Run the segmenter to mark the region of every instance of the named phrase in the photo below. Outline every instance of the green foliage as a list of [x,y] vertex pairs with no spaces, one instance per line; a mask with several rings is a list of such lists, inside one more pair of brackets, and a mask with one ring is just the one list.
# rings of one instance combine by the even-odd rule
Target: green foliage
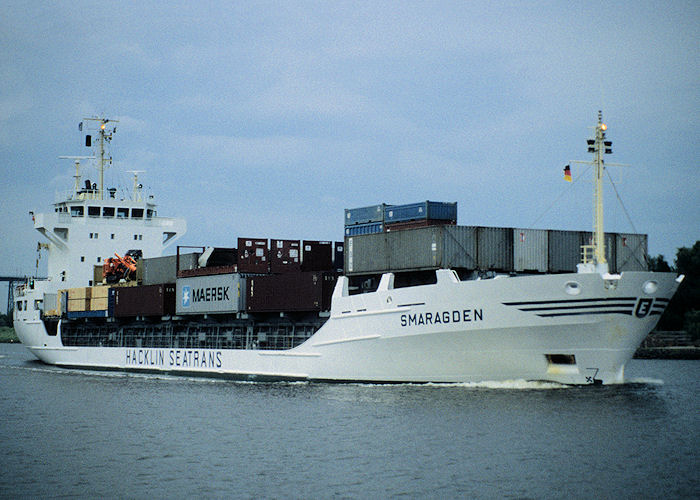
[[[657,326],[657,330],[686,330],[690,333],[696,331],[694,338],[700,338],[700,290],[700,239],[691,248],[683,247],[678,249],[675,261],[675,271],[686,276]],[[651,260],[657,265],[662,265],[663,255]]]
[[0,342],[20,342],[13,328],[5,326],[0,326]]
[[0,327],[4,326],[9,327],[13,326],[12,325],[12,317],[8,315],[4,314],[0,314]]
[[673,271],[663,255],[659,255],[655,257],[648,256],[649,270],[655,272],[668,272]]

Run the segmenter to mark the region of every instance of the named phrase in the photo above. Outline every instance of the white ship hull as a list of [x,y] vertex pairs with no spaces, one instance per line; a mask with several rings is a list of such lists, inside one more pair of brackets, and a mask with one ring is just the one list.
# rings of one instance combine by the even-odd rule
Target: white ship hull
[[298,347],[288,350],[258,350],[119,347],[77,347],[61,345],[60,323],[56,335],[49,335],[36,310],[15,315],[15,329],[20,339],[41,361],[58,366],[176,373],[251,379],[309,380],[375,382],[469,382],[511,380],[545,380],[568,384],[617,383],[624,382],[624,367],[647,334],[653,329],[681,280],[671,273],[630,272],[615,276],[592,273],[508,277],[460,282],[453,271],[439,270],[437,284],[393,289],[393,274],[384,275],[377,292],[349,296],[347,278],[340,278],[334,293],[330,318],[315,334]]

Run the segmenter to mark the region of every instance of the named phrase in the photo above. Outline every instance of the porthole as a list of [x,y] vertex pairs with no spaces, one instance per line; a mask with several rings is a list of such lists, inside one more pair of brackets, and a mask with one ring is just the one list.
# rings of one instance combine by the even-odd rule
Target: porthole
[[646,281],[643,285],[642,289],[645,294],[653,294],[657,291],[658,287],[658,283],[654,281]]

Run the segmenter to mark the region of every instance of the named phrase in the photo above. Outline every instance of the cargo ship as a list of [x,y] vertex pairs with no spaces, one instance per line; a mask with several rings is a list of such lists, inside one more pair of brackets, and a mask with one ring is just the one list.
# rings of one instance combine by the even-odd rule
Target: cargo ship
[[80,157],[76,157],[74,190],[57,200],[52,213],[33,214],[34,226],[48,241],[48,279],[30,279],[14,291],[14,327],[22,343],[43,362],[64,367],[194,375],[249,380],[278,380],[389,383],[452,383],[513,380],[541,380],[569,384],[607,384],[624,382],[624,366],[657,322],[684,277],[646,271],[646,235],[604,233],[602,203],[603,157],[612,150],[600,112],[593,136],[588,142],[594,181],[594,223],[592,232],[458,226],[456,204],[430,201],[404,205],[378,205],[345,210],[343,242],[240,238],[234,248],[178,247],[174,255],[161,254],[187,230],[183,219],[159,217],[153,197],[145,197],[136,177],[129,197],[103,187],[103,171],[111,162],[105,155],[105,145],[113,138],[115,121],[99,118],[84,121],[97,127],[94,158],[100,173],[100,184],[81,183]]

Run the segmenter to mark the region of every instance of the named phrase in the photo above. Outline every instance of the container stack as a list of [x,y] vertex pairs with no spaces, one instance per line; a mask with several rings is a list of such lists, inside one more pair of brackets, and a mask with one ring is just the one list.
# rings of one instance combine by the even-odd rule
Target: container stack
[[457,221],[457,203],[426,201],[402,205],[396,205],[382,204],[345,210],[345,237],[395,231],[420,227],[447,225],[455,225]]
[[[512,228],[442,225],[421,227],[398,231],[348,236],[345,241],[345,272],[348,276],[375,274],[386,272],[424,271],[445,268],[468,271],[480,271],[542,273],[568,273],[577,271],[577,265],[582,261],[581,246],[591,244],[591,233],[583,231],[562,231]],[[606,256],[611,273],[646,270],[647,236],[642,234],[628,234],[605,233]]]

